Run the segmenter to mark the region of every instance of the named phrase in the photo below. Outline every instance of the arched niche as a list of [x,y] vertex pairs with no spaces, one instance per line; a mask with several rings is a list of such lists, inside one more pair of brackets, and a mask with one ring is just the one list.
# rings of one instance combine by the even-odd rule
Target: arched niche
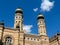
[[13,45],[14,43],[14,37],[11,35],[6,35],[3,37],[3,41],[4,45],[10,45],[8,44]]

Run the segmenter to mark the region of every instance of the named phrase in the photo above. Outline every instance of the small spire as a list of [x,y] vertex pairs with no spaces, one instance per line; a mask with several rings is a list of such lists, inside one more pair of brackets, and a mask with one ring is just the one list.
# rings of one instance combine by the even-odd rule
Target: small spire
[[38,17],[43,16],[44,17],[42,13],[40,13],[39,12]]
[[23,10],[19,7],[15,10],[17,11],[21,11]]
[[16,7],[21,9],[21,7],[20,6]]

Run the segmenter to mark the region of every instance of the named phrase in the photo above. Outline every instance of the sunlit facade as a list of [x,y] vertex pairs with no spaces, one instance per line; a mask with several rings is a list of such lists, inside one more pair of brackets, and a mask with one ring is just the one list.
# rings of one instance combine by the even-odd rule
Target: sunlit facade
[[21,8],[17,8],[15,11],[14,25],[14,29],[9,28],[5,27],[4,26],[4,22],[0,22],[0,40],[1,38],[4,44],[5,45],[60,45],[60,34],[57,34],[52,37],[49,39],[49,37],[47,36],[45,23],[44,18],[45,17],[41,14],[42,13],[38,14],[37,19],[38,33],[37,35],[30,34],[26,34],[23,29],[23,12]]

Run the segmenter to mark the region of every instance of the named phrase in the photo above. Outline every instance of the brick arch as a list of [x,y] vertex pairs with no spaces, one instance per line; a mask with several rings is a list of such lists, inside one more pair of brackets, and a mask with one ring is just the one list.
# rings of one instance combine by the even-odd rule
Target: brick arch
[[15,40],[13,36],[11,35],[6,35],[3,37],[3,41],[5,45],[5,41],[6,37],[8,37],[12,38],[12,41],[14,45],[14,40]]

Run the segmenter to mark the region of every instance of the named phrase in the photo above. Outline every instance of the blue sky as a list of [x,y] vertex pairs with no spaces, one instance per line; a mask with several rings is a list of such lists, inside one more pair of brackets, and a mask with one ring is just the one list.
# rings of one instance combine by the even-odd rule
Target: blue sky
[[[23,23],[24,23],[24,25],[26,25],[26,26],[29,25],[30,27],[33,27],[31,29],[28,30],[31,30],[31,33],[34,33],[35,34],[37,33],[38,28],[37,28],[37,16],[38,16],[38,14],[41,12],[44,16],[45,17],[45,23],[46,23],[46,31],[47,31],[47,34],[49,37],[53,36],[55,33],[60,32],[60,1],[59,0],[47,0],[54,4],[52,6],[50,5],[51,6],[51,9],[48,10],[48,9],[45,9],[45,10],[43,8],[41,8],[41,4],[44,2],[42,0],[0,0],[0,22],[1,20],[4,20],[4,22],[6,27],[13,27],[14,26],[14,13],[15,13],[15,10],[17,7],[21,7],[23,11],[23,16],[24,18],[23,18]],[[49,6],[49,5],[48,5]],[[49,7],[50,8],[50,7]]]

